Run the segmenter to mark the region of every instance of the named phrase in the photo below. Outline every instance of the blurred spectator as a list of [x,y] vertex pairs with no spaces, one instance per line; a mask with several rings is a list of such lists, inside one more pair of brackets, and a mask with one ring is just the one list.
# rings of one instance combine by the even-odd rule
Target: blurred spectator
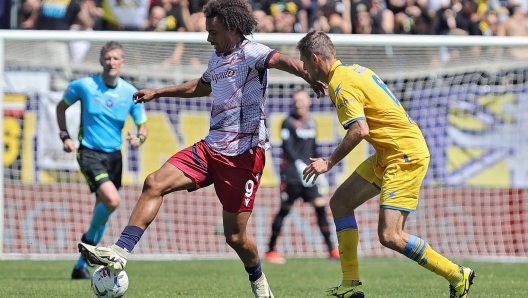
[[190,7],[189,5],[190,13],[192,14],[202,12],[204,5],[208,3],[210,1],[208,0],[193,0],[191,1],[190,2]]
[[[206,32],[205,23],[205,18],[204,14],[201,10],[190,15],[189,0],[163,0],[165,4],[165,8],[169,10],[167,20],[167,30],[174,31]],[[185,44],[181,43],[177,43],[170,57],[164,60],[162,64],[163,66],[176,65],[180,65],[182,57],[185,50]],[[199,59],[195,57],[191,57],[189,61],[191,65],[200,65]]]
[[432,34],[433,32],[432,28],[433,20],[428,13],[427,2],[426,0],[389,0],[389,9],[394,13],[394,32],[402,34]]
[[[177,65],[181,64],[181,60],[184,50],[185,52],[185,44],[181,43],[177,43],[172,54],[168,59],[164,60],[162,64],[165,66],[168,66],[172,64]],[[195,32],[206,32],[206,20],[204,13],[200,11],[200,12],[193,13],[190,17]],[[185,61],[191,65],[199,67],[201,63],[199,58],[192,55],[192,53],[188,57],[189,61]]]
[[103,21],[104,11],[102,7],[101,6],[101,0],[81,0],[81,9],[88,11],[91,17],[94,22],[94,24],[92,28],[94,30],[103,30],[104,28]]
[[316,24],[313,25],[317,30],[321,30],[330,33],[352,33],[352,28],[350,16],[350,9],[348,5],[350,4],[350,0],[346,0],[347,6],[342,1],[336,0],[318,0],[319,8],[319,17]]
[[146,21],[144,26],[146,31],[165,31],[167,27],[166,25],[165,18],[167,13],[166,11],[162,6],[158,5],[153,5],[150,9],[149,15]]
[[291,33],[300,32],[300,24],[297,23],[296,14],[298,10],[298,6],[293,2],[279,2],[273,3],[270,7],[270,11],[274,21],[275,32],[282,33]]
[[407,6],[407,4],[406,0],[386,0],[387,9],[388,9],[393,12],[394,16],[396,17],[397,14],[401,13],[405,13],[405,10]]
[[[94,22],[89,12],[86,8],[81,6],[77,0],[42,0],[35,26],[36,29],[45,30],[92,30]],[[85,53],[84,48],[87,46],[75,41],[69,42],[47,41],[42,44],[42,54],[49,58],[48,62],[63,71],[59,74],[54,75],[52,88],[56,90],[64,90],[67,86],[68,82],[73,76],[70,62],[77,63],[83,59]],[[79,52],[76,51],[80,45]]]
[[188,31],[190,32],[195,31],[193,23],[191,19],[191,14],[189,8],[189,0],[161,0],[162,5],[166,11],[166,31]]
[[121,30],[132,31],[144,30],[145,21],[148,16],[150,4],[150,0],[102,0],[102,6],[104,10],[105,29],[110,30],[123,31]]
[[[513,5],[509,7],[511,16],[506,22],[500,25],[498,35],[501,36],[528,36],[528,22],[526,10],[522,7],[517,5]],[[518,59],[524,59],[528,58],[528,47],[513,47],[508,49],[510,55]]]
[[433,33],[439,35],[449,35],[450,31],[455,29],[456,27],[455,13],[451,5],[450,1],[446,1],[441,3],[440,9],[436,12],[434,20],[434,29]]
[[272,16],[268,15],[262,10],[254,10],[253,12],[253,16],[254,16],[258,24],[258,32],[262,33],[266,33],[275,32],[274,19]]
[[318,9],[317,0],[300,0],[299,4],[299,8],[297,14],[297,19],[300,26],[299,32],[308,32],[309,28],[313,28],[314,24],[318,17]]
[[206,20],[205,16],[203,12],[196,12],[191,15],[191,21],[193,25],[194,29],[194,32],[206,32]]
[[528,21],[526,12],[521,6],[513,5],[509,7],[510,14],[510,18],[500,26],[498,35],[503,36],[528,36]]
[[264,11],[265,13],[269,15],[269,8],[271,4],[276,2],[278,1],[272,0],[249,0],[248,2],[250,6],[251,6],[253,11],[260,10]]
[[[365,7],[364,11],[360,9],[360,10],[361,11],[357,12],[353,27],[356,34],[373,34],[373,21],[369,12],[367,12]],[[362,7],[361,5],[360,8]]]
[[18,29],[35,29],[36,21],[39,13],[40,3],[38,0],[27,0],[22,3],[18,13]]
[[88,10],[81,7],[80,2],[73,0],[69,1],[59,0],[42,0],[35,28],[42,30],[69,30],[75,22],[80,25],[82,29],[93,28],[94,22]]
[[[371,34],[389,34],[394,32],[394,16],[392,12],[385,7],[383,0],[361,0],[354,2],[351,6],[351,12],[350,12],[353,25],[352,28],[352,33],[358,33],[355,27],[357,22],[358,22],[357,18],[359,13],[367,12],[371,21]],[[360,23],[364,22],[366,17],[364,14]]]
[[482,35],[482,32],[480,30],[479,25],[481,18],[477,13],[478,7],[478,3],[470,0],[462,0],[462,8],[460,12],[456,15],[455,19],[456,23],[456,27],[466,32],[470,35]]
[[488,11],[485,15],[484,19],[480,22],[479,27],[479,28],[484,36],[498,36],[499,32],[499,21],[497,15],[494,11]]

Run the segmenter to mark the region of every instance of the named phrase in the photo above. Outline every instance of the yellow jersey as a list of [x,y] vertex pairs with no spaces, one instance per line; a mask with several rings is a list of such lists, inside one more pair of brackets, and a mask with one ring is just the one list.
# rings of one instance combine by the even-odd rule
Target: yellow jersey
[[353,123],[359,120],[366,120],[369,127],[369,134],[364,138],[376,149],[378,166],[385,167],[390,164],[416,161],[430,156],[423,134],[415,122],[409,117],[399,101],[392,93],[378,75],[368,68],[355,64],[343,64],[338,59],[332,66],[329,76],[329,95],[336,109],[340,123],[346,130]]

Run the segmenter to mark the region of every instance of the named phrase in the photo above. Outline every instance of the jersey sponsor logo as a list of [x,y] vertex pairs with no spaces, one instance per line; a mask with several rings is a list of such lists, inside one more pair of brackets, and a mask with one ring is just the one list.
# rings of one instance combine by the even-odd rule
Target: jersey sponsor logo
[[356,100],[355,98],[351,98],[349,99],[348,99],[344,101],[340,104],[339,103],[338,109],[340,109],[349,103],[350,103]]
[[307,129],[305,128],[299,128],[297,129],[296,130],[296,135],[300,138],[304,139],[315,138],[316,134],[316,130],[312,128]]
[[216,84],[219,80],[224,79],[230,77],[234,77],[236,74],[237,70],[235,69],[227,69],[227,70],[220,72],[216,73],[212,73],[211,77],[211,81],[214,81]]

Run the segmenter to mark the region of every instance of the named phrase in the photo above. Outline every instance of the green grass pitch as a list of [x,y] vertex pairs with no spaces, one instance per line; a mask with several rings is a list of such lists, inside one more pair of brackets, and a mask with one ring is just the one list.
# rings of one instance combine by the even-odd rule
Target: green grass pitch
[[[131,259],[126,268],[130,281],[130,285],[125,297],[129,298],[138,297],[253,297],[242,263],[237,260],[177,261],[142,261]],[[0,261],[0,297],[4,298],[83,297],[94,297],[88,280],[71,280],[70,275],[74,261]],[[369,258],[360,258],[360,269],[366,297],[379,297],[404,298],[449,297],[447,281],[404,258]],[[340,281],[341,275],[339,263],[317,258],[310,259],[290,258],[285,265],[277,265],[263,262],[263,269],[277,298],[323,297],[326,288],[337,285]],[[528,297],[528,263],[502,263],[462,261],[464,265],[474,268],[477,274],[475,281],[470,293],[470,298],[497,297]]]

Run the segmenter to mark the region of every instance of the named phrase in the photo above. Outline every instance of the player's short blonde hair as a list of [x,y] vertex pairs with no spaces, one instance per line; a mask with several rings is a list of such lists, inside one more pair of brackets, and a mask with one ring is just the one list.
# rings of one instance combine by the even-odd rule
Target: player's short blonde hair
[[297,44],[296,49],[300,51],[301,56],[305,57],[309,57],[312,53],[316,53],[320,55],[322,59],[328,60],[332,59],[336,57],[336,53],[335,48],[329,36],[325,32],[311,29]]

